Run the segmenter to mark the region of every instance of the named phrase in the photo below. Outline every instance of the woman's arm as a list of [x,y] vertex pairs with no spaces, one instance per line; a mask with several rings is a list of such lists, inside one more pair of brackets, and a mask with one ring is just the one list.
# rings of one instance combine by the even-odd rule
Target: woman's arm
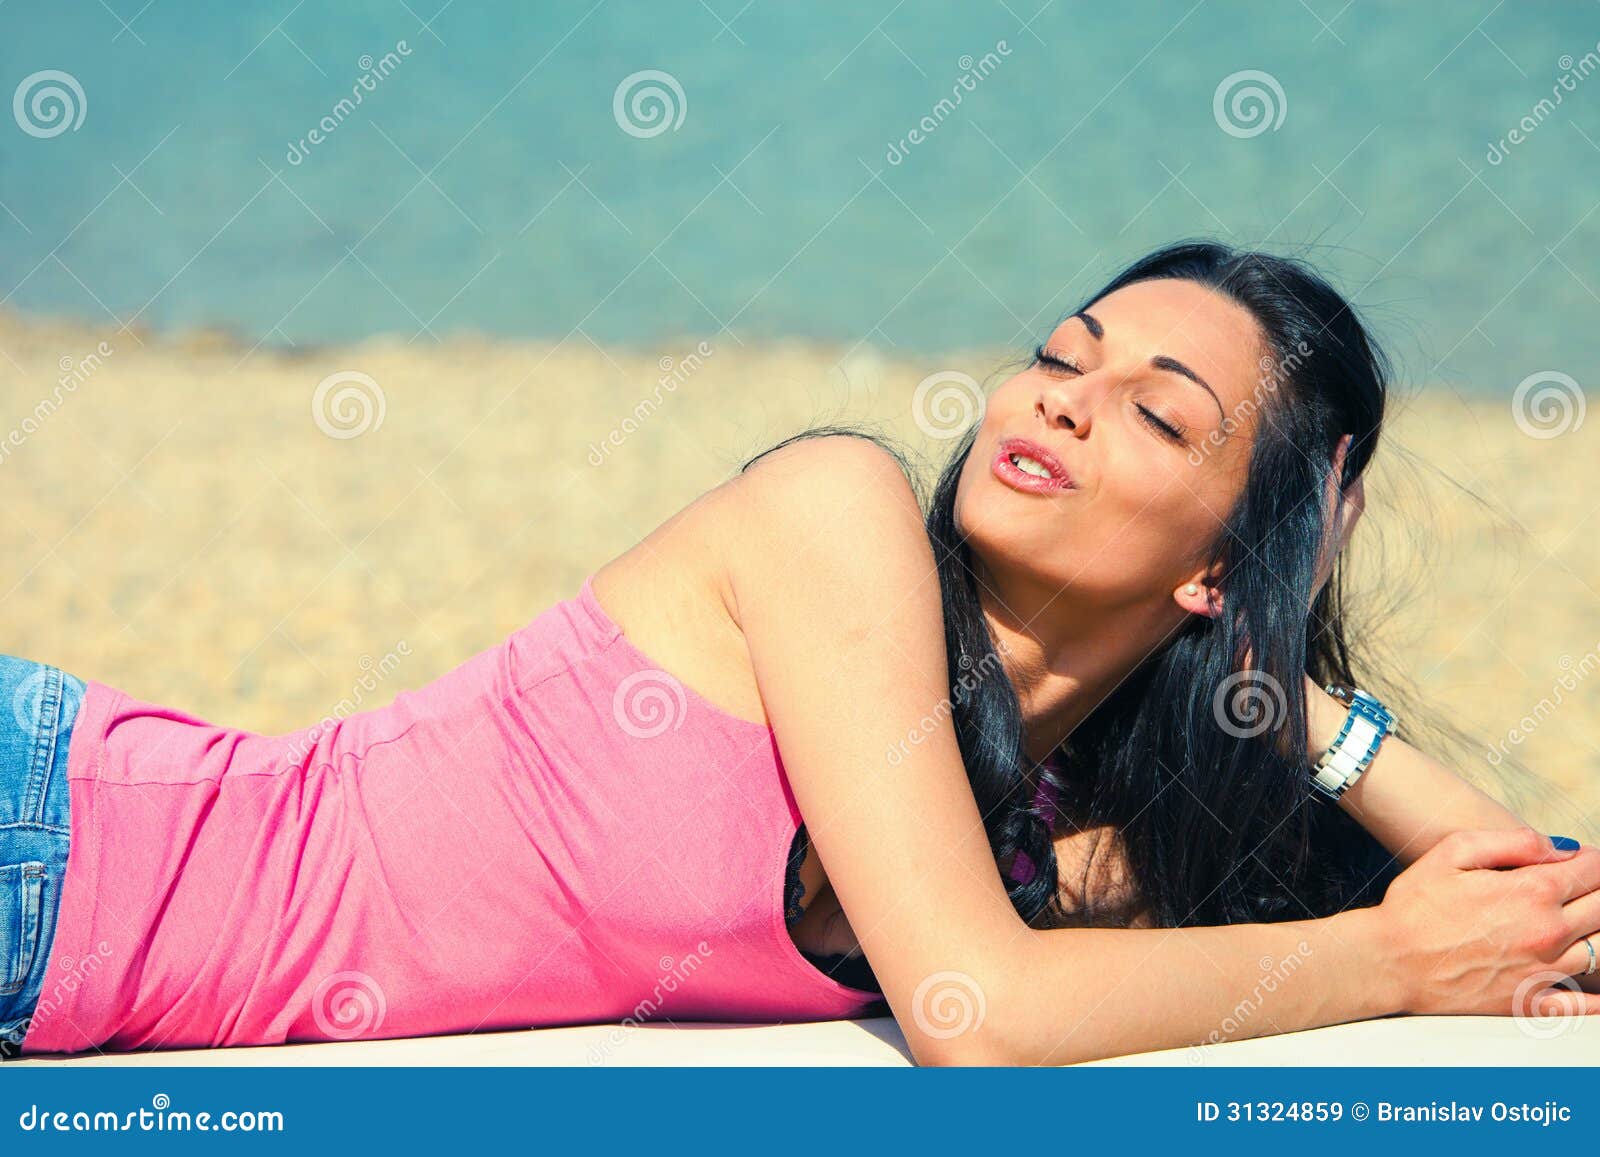
[[[1339,804],[1403,864],[1408,866],[1452,831],[1471,829],[1509,829],[1527,826],[1522,819],[1440,763],[1392,734],[1385,739],[1366,772],[1342,796]],[[1348,544],[1365,508],[1364,483],[1359,477],[1341,495],[1339,488],[1351,435],[1342,435],[1334,452],[1324,505],[1330,512],[1328,540],[1313,590],[1320,590],[1330,577],[1336,559]],[[1308,760],[1317,761],[1335,740],[1348,710],[1307,676]]]
[[[1517,815],[1451,771],[1448,767],[1393,735],[1386,737],[1366,772],[1341,796],[1340,805],[1403,865],[1410,865],[1451,832],[1478,829],[1516,829],[1528,826]],[[1308,678],[1309,757],[1314,761],[1331,745],[1343,723],[1347,708]],[[1574,978],[1584,992],[1600,993],[1599,972]]]
[[[1528,826],[1517,815],[1452,772],[1449,768],[1392,734],[1386,737],[1369,767],[1341,798],[1339,804],[1404,865],[1409,865],[1451,832],[1469,829],[1514,829]],[[1307,678],[1308,758],[1314,762],[1330,747],[1343,724],[1348,708]]]
[[[1348,911],[1327,919],[1212,928],[1034,930],[1019,919],[1007,896],[966,777],[950,711],[939,580],[914,494],[892,457],[867,440],[841,436],[801,440],[771,452],[724,486],[719,547],[763,701],[797,802],[838,897],[917,1061],[924,1064],[1062,1063],[1203,1042],[1229,1024],[1235,1037],[1288,1031],[1426,1007],[1508,1012],[1513,988],[1537,958],[1525,943],[1539,930],[1538,952],[1560,955],[1570,925],[1555,904],[1558,881],[1540,882],[1537,903],[1505,903],[1534,874],[1571,866],[1531,831],[1486,842],[1455,840],[1430,860],[1441,919],[1401,905]],[[1532,866],[1509,872],[1464,871],[1486,857]],[[1460,967],[1422,985],[1447,949]],[[1288,983],[1264,983],[1266,973],[1281,967],[1294,975]],[[1472,935],[1459,925],[1465,911],[1476,914]],[[1251,1016],[1238,1017],[1241,998],[1252,1000]],[[1600,883],[1600,854],[1586,868]]]

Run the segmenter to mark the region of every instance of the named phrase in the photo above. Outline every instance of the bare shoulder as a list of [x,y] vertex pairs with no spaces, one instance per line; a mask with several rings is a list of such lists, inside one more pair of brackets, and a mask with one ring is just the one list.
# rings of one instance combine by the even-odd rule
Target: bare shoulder
[[784,503],[801,494],[841,499],[877,490],[917,506],[915,494],[901,461],[888,448],[870,438],[853,434],[831,433],[797,438],[782,444],[758,457],[739,475],[728,484],[746,500]]
[[[769,723],[753,670],[739,609],[738,590],[769,581],[775,568],[814,568],[841,542],[869,543],[911,559],[920,545],[930,559],[914,489],[894,455],[868,438],[827,434],[791,441],[759,457],[745,470],[692,500],[632,547],[594,571],[593,594],[635,647],[729,714],[757,723]],[[817,582],[829,579],[818,568]]]
[[[831,434],[797,439],[766,453],[727,485],[720,550],[737,603],[738,586],[782,573],[789,580],[799,576],[825,586],[842,577],[839,564],[847,554],[852,565],[861,556],[871,557],[880,567],[878,581],[892,589],[899,583],[921,583],[935,573],[916,490],[902,463],[889,449],[866,437]],[[849,597],[849,586],[836,587],[841,597]]]
[[[737,489],[741,549],[729,553],[729,568],[750,659],[793,795],[839,907],[919,1061],[958,1056],[928,1031],[917,1005],[930,974],[964,972],[998,1011],[1009,1006],[1009,978],[1031,971],[1025,928],[1008,899],[965,767],[952,715],[936,708],[950,696],[940,580],[914,487],[892,454],[864,439],[825,437],[781,447],[746,471]],[[986,1039],[969,1056],[993,1056]]]

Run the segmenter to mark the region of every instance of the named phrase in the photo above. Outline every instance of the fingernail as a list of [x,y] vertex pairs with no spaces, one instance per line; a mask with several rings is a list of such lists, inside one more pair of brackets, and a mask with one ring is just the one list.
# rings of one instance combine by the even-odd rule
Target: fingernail
[[1580,849],[1580,842],[1566,836],[1552,835],[1549,838],[1552,844],[1556,849],[1566,851],[1574,851]]

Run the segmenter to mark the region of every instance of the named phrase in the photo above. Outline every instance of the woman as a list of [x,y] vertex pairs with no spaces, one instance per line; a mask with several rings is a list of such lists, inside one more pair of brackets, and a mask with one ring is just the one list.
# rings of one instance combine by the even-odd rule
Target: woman
[[1057,1063],[1212,1040],[1271,958],[1294,968],[1235,1036],[1405,1012],[1590,1014],[1600,1003],[1569,978],[1591,970],[1600,909],[1600,852],[1541,834],[1378,726],[1326,796],[1312,787],[1313,766],[1352,747],[1347,707],[1321,684],[1352,684],[1331,573],[1355,520],[1384,408],[1384,364],[1347,304],[1308,268],[1279,258],[1190,243],[1145,257],[1055,328],[1031,365],[999,387],[941,475],[926,515],[898,456],[870,438],[811,435],[779,445],[691,504],[507,640],[388,707],[275,738],[226,729],[16,659],[2,668],[17,715],[5,767],[8,979],[0,1020],[27,1052],[249,1044],[613,1021],[813,1019],[857,1015],[887,1002],[919,1063]]

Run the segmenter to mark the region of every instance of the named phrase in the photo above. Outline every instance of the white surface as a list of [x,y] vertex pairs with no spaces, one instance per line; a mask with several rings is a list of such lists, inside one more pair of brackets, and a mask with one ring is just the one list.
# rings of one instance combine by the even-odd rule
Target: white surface
[[[906,1066],[912,1062],[893,1018],[783,1025],[588,1026],[425,1038],[206,1050],[180,1050],[67,1058],[33,1058],[5,1063],[38,1066],[336,1066],[351,1065],[450,1066]],[[1600,1066],[1600,1018],[1578,1018],[1542,1026],[1504,1017],[1413,1017],[1376,1020],[1208,1046],[1147,1053],[1094,1062],[1098,1065],[1261,1066]]]

